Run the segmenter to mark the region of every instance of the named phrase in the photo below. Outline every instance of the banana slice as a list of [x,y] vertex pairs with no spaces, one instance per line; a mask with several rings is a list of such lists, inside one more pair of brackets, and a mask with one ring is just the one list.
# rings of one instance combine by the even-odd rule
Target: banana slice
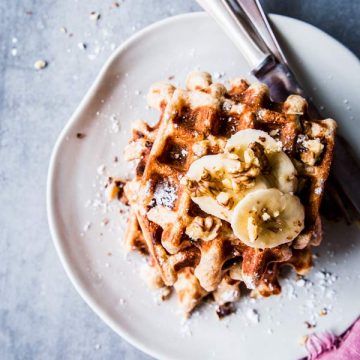
[[203,174],[204,169],[208,170],[211,174],[215,174],[217,171],[221,171],[223,170],[228,171],[232,171],[238,169],[240,165],[239,161],[235,159],[231,159],[228,155],[224,154],[218,154],[216,155],[207,155],[200,158],[194,161],[191,165],[188,171],[187,176],[188,177],[195,180],[200,180]]
[[187,180],[199,182],[199,196],[195,190],[191,196],[192,200],[205,212],[224,220],[230,222],[232,215],[232,210],[239,201],[248,193],[260,189],[265,189],[269,187],[269,182],[262,176],[257,177],[254,184],[250,187],[240,191],[232,189],[232,184],[229,173],[236,171],[240,166],[239,160],[231,159],[228,154],[220,154],[216,155],[207,155],[194,161],[191,165],[186,176]]
[[281,192],[286,193],[295,192],[297,188],[298,183],[297,178],[297,172],[292,162],[288,156],[283,152],[276,152],[268,154],[268,158],[270,169],[270,174],[266,176],[272,186],[280,190]]
[[250,247],[263,249],[266,248],[272,248],[291,241],[297,237],[304,227],[304,209],[298,197],[290,194],[284,194],[280,191],[276,189],[262,189],[247,194],[236,206],[232,215],[231,225],[235,235],[243,242]]
[[260,130],[252,129],[244,129],[246,130],[241,130],[233,135],[227,142],[225,149],[225,151],[231,152],[235,152],[239,156],[242,161],[244,152],[247,148],[250,143],[257,142],[261,144],[264,148],[266,153],[273,152],[277,152],[281,151],[281,143],[277,141],[264,131]]
[[270,165],[270,175],[267,177],[272,186],[277,188],[284,193],[295,192],[297,188],[297,172],[291,160],[281,149],[281,144],[273,138],[267,133],[261,130],[251,129],[246,129],[238,132],[229,139],[225,148],[225,151],[234,152],[238,155],[240,159],[244,160],[244,153],[250,143],[257,142],[263,146]]

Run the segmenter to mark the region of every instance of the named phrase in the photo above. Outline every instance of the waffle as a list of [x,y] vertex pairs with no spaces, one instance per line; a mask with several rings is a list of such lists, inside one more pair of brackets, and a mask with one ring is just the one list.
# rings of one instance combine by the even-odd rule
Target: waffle
[[[283,103],[274,103],[270,101],[267,87],[262,84],[250,84],[242,79],[231,80],[229,89],[218,83],[213,83],[210,74],[195,71],[188,76],[185,89],[176,88],[170,84],[156,83],[151,87],[148,97],[148,104],[160,111],[160,119],[153,128],[144,122],[137,122],[134,126],[130,143],[125,153],[128,160],[137,160],[135,178],[127,183],[124,189],[131,208],[131,212],[125,239],[128,248],[139,250],[148,257],[150,266],[161,278],[164,286],[174,288],[184,312],[188,315],[206,297],[212,297],[219,306],[217,313],[221,317],[233,311],[232,304],[238,300],[240,295],[240,284],[244,283],[254,297],[279,294],[281,290],[278,280],[279,270],[283,265],[291,265],[298,274],[304,275],[312,266],[311,247],[319,245],[322,235],[319,208],[333,153],[336,124],[334,120],[310,120],[307,115],[307,102],[299,96],[293,94]],[[305,226],[301,233],[291,242],[271,248],[261,249],[247,246],[235,236],[230,226],[226,221],[210,217],[193,202],[183,180],[191,164],[201,156],[223,153],[226,140],[242,129],[257,129],[265,131],[281,142],[283,151],[289,156],[296,167],[298,175],[298,195],[305,208]],[[187,230],[193,222],[207,230],[208,237],[194,241]]]

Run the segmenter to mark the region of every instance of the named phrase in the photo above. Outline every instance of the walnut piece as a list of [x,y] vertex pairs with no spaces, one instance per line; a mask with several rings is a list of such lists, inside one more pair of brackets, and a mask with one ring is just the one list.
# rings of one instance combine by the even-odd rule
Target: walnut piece
[[200,141],[194,144],[192,148],[193,152],[196,157],[201,157],[209,153],[210,148],[211,149],[215,150],[216,153],[219,153],[223,152],[225,147],[226,143],[225,139],[211,135],[210,135],[205,139]]
[[186,233],[191,239],[196,240],[200,239],[206,241],[210,241],[216,238],[219,234],[222,223],[220,219],[212,216],[208,216],[204,218],[197,216],[192,221],[186,228]]
[[309,139],[305,137],[299,137],[298,142],[299,142],[301,147],[300,156],[301,160],[306,164],[312,166],[314,166],[319,159],[323,151],[324,147],[319,138],[311,139]]

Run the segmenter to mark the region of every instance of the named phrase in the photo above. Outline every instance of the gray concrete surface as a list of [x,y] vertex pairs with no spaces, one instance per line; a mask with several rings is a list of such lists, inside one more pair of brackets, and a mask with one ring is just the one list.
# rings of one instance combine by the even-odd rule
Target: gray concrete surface
[[[0,247],[0,359],[145,359],[149,358],[117,336],[92,312],[76,292],[65,275],[54,249],[48,230],[45,205],[46,174],[51,151],[58,134],[81,99],[112,50],[133,33],[151,23],[175,14],[198,10],[198,6],[191,0],[0,0]],[[328,32],[360,55],[360,0],[263,0],[265,7],[268,11],[287,15],[307,21]],[[41,58],[48,62],[48,66],[39,72],[34,69],[34,63]],[[89,15],[93,10],[102,15],[98,21],[90,20]],[[114,7],[114,2],[118,3],[120,7]]]

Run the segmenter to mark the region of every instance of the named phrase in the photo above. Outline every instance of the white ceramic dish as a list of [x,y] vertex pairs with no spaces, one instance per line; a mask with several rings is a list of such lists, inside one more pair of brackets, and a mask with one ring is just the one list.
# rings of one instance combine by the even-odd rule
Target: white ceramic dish
[[[143,260],[135,254],[125,255],[121,241],[126,218],[119,214],[119,204],[105,205],[101,187],[107,175],[124,175],[129,171],[121,156],[129,134],[130,122],[138,118],[154,119],[157,115],[145,108],[144,94],[153,82],[174,75],[174,82],[181,81],[189,71],[197,67],[211,72],[217,77],[224,71],[223,79],[249,74],[244,59],[213,21],[203,13],[180,15],[155,24],[138,33],[120,47],[109,60],[77,110],[61,134],[53,152],[48,179],[48,211],[50,227],[56,248],[69,277],[81,295],[93,310],[116,332],[137,347],[157,358],[166,359],[251,359],[295,359],[306,354],[297,341],[309,331],[303,321],[317,322],[317,331],[330,330],[341,333],[359,314],[360,282],[359,270],[360,238],[358,229],[340,224],[325,224],[326,232],[315,269],[307,282],[295,283],[294,277],[283,281],[283,292],[281,296],[252,302],[245,298],[240,302],[238,313],[222,321],[218,320],[211,306],[206,306],[185,324],[177,310],[176,298],[159,305],[138,275],[138,268]],[[338,120],[342,131],[355,146],[360,134],[360,102],[356,90],[360,82],[360,66],[358,60],[344,47],[326,34],[303,22],[280,16],[272,16],[272,20],[280,33],[296,68],[302,68],[317,103],[325,108],[324,112]],[[329,315],[319,318],[319,313],[326,306]],[[76,137],[78,131],[87,135],[82,140]],[[257,310],[259,323],[253,313],[247,309]],[[321,270],[330,271],[333,275],[324,275]],[[118,156],[120,162],[114,163],[113,156]]]

